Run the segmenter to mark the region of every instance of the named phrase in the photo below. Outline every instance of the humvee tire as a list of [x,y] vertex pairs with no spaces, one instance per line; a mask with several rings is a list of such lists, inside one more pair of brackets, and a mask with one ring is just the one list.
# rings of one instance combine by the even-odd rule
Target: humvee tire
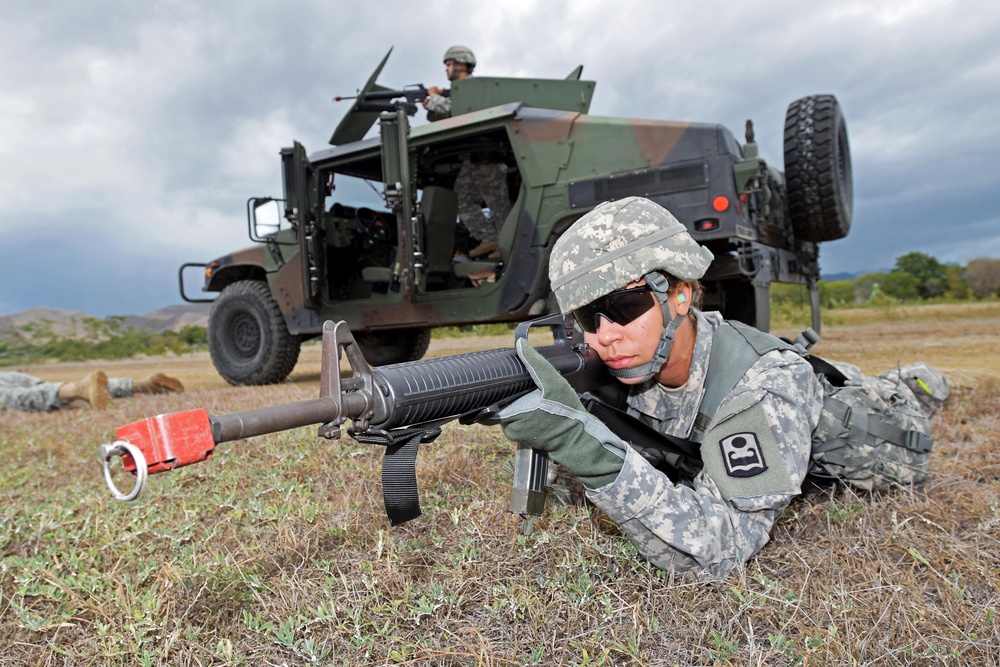
[[283,316],[266,283],[258,280],[242,280],[228,285],[214,301],[209,317],[209,348],[212,361],[221,376],[233,385],[259,385],[276,383],[285,379],[295,366],[300,352],[301,339],[289,333]]
[[838,101],[831,95],[816,95],[803,98],[791,103],[787,109],[784,135],[784,161],[789,213],[793,229],[797,237],[805,241],[820,242],[840,239],[847,235],[851,225],[853,200],[851,161],[846,126]]
[[366,361],[372,366],[379,366],[418,360],[425,354],[429,346],[431,335],[431,329],[397,329],[389,331],[372,331],[355,333],[354,338],[359,345]]

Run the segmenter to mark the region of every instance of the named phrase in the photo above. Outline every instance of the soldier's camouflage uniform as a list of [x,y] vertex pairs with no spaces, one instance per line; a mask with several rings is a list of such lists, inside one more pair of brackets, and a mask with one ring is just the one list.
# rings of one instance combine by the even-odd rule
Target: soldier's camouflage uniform
[[0,395],[4,410],[41,411],[66,407],[57,397],[58,388],[64,383],[58,382],[48,382],[36,377],[21,372],[5,372],[0,374]]
[[[458,203],[458,215],[472,237],[481,242],[497,243],[500,230],[511,209],[506,177],[508,168],[505,163],[493,161],[480,161],[471,156],[464,156],[454,187]],[[427,99],[427,117],[431,122],[451,117],[452,106],[450,98],[439,95],[430,95]],[[482,208],[483,202],[490,210],[490,216],[486,216]]]
[[[500,230],[511,209],[506,177],[507,165],[501,162],[475,162],[467,155],[463,160],[454,188],[457,196],[459,217],[476,240],[495,243],[498,241]],[[482,208],[484,202],[490,210],[490,216],[486,216]]]
[[[588,497],[626,532],[644,557],[659,568],[678,571],[696,569],[716,578],[736,571],[767,543],[771,526],[782,509],[799,493],[809,466],[812,429],[817,425],[822,405],[822,390],[810,365],[795,352],[774,349],[755,363],[721,404],[704,435],[701,447],[705,468],[690,485],[673,483],[633,449],[626,452],[622,471],[613,483],[587,492]],[[703,394],[714,331],[723,321],[720,314],[694,311],[697,325],[697,335],[689,377],[679,394],[672,398],[655,380],[634,388],[629,394],[629,411],[667,435],[689,438]],[[751,434],[757,439],[757,468],[730,470],[721,443]]]
[[451,116],[452,107],[450,98],[442,95],[428,95],[426,102],[427,117],[429,121],[436,121],[445,119]]
[[[779,512],[798,494],[809,467],[812,430],[818,422],[823,403],[821,388],[809,363],[791,350],[773,350],[760,357],[723,400],[700,441],[704,468],[691,483],[676,484],[630,447],[624,454],[623,468],[613,483],[587,491],[588,497],[624,530],[646,559],[660,568],[678,571],[694,569],[717,578],[736,571],[768,541],[770,529]],[[709,266],[713,256],[690,237],[685,227],[661,206],[641,198],[633,197],[599,206],[568,230],[555,244],[549,274],[562,311],[567,313],[654,271],[665,270],[681,280],[698,280]],[[719,313],[702,313],[692,307],[696,336],[688,380],[679,390],[668,391],[654,379],[629,389],[629,412],[666,435],[690,439],[704,394],[714,334],[723,321]],[[738,465],[743,451],[750,465]]]
[[113,377],[108,379],[107,390],[112,399],[124,398],[131,397],[134,393],[134,380],[130,377],[113,378]]
[[[17,372],[1,372],[0,377],[0,401],[4,410],[43,411],[65,408],[68,404],[58,399],[58,390],[65,382],[49,382],[28,374]],[[107,388],[108,392],[112,398],[121,398],[133,396],[133,378],[124,377],[122,378],[109,378]]]
[[[812,463],[813,439],[826,437],[820,423],[826,418],[824,388],[809,362],[793,349],[767,347],[722,400],[708,424],[695,424],[704,402],[712,343],[723,320],[719,313],[703,313],[692,307],[696,335],[688,379],[682,387],[668,390],[653,379],[628,388],[628,412],[666,435],[699,442],[704,468],[693,480],[676,483],[649,463],[637,450],[615,438],[602,439],[603,447],[624,460],[614,480],[587,488],[587,497],[621,527],[646,559],[663,570],[694,570],[713,578],[736,572],[768,542],[770,530],[780,511],[798,494]],[[633,197],[602,204],[581,218],[554,243],[549,269],[550,282],[563,313],[569,313],[641,278],[662,270],[685,282],[701,279],[713,258],[710,252],[696,243],[672,214],[648,199]],[[933,369],[917,366],[900,369],[899,375],[906,384],[920,387],[924,400],[940,405],[948,389],[943,377]],[[898,400],[908,411],[918,401],[902,382],[880,377],[870,381],[899,385]],[[915,409],[902,423],[905,428],[926,429]],[[577,452],[578,460],[559,461],[566,468],[575,462],[586,472],[587,452]],[[847,457],[864,451],[847,449]]]

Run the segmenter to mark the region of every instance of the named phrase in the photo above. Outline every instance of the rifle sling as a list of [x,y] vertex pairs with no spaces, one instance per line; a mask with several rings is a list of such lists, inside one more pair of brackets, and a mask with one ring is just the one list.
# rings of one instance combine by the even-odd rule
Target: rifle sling
[[416,483],[415,466],[419,445],[421,441],[421,434],[417,432],[386,447],[382,465],[382,475],[383,497],[386,513],[392,526],[399,525],[420,516],[419,494]]
[[606,425],[614,433],[632,446],[651,464],[669,477],[673,481],[693,479],[702,468],[700,445],[695,442],[662,433],[627,413],[620,407],[626,394],[624,386],[603,386],[599,391],[602,397],[589,392],[581,395],[581,401],[588,412]]
[[384,431],[373,429],[361,433],[349,428],[348,434],[360,443],[382,445],[386,447],[382,465],[382,477],[383,497],[386,514],[392,526],[399,525],[420,516],[419,494],[416,481],[415,467],[419,444],[432,442],[442,433],[440,426],[454,418],[447,418],[409,428]]

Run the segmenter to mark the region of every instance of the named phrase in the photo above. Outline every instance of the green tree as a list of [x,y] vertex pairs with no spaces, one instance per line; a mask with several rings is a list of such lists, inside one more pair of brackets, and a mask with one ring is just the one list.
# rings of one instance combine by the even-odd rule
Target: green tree
[[924,253],[914,251],[901,256],[896,259],[894,271],[913,275],[919,296],[926,298],[939,295],[944,293],[946,282],[946,274],[945,267],[933,257]]
[[887,274],[881,283],[881,287],[885,294],[901,301],[911,301],[921,297],[919,279],[912,274],[904,271],[894,269]]
[[186,344],[194,347],[207,346],[207,328],[195,325],[185,325],[179,332],[180,339]]
[[932,277],[927,280],[922,289],[921,295],[926,298],[931,298],[943,295],[947,290],[947,285],[946,280],[935,277]]
[[856,286],[853,280],[841,280],[837,281],[819,281],[821,303],[829,307],[835,307],[854,304],[856,300]]
[[873,272],[860,275],[855,280],[857,300],[861,302],[867,302],[871,300],[876,286],[884,282],[887,274],[882,272]]
[[958,264],[951,264],[946,266],[946,296],[955,299],[965,299],[969,298],[970,294],[969,288],[963,277],[965,268]]
[[808,294],[802,285],[787,283],[780,283],[774,282],[771,286],[770,296],[772,304],[785,303],[794,303],[799,304],[804,303],[808,303]]

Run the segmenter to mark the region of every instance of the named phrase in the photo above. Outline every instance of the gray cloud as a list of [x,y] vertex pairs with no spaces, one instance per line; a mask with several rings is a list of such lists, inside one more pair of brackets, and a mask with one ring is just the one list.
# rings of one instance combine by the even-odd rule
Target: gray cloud
[[330,99],[358,88],[391,45],[395,48],[380,80],[389,85],[444,83],[440,55],[453,42],[474,47],[484,74],[561,77],[582,62],[585,77],[598,81],[591,113],[724,123],[741,137],[744,121],[753,118],[764,158],[781,165],[783,120],[788,103],[807,94],[834,93],[843,104],[851,136],[856,191],[854,228],[849,238],[823,246],[823,272],[872,270],[891,266],[897,256],[916,249],[953,263],[1000,254],[1000,221],[987,196],[1000,186],[993,156],[1000,150],[1000,132],[994,118],[1000,91],[1000,7],[968,1],[922,0],[822,3],[765,0],[755,3],[618,1],[464,3],[455,1],[355,3],[258,3],[173,1],[141,3],[61,1],[7,8],[0,22],[0,152],[1,312],[41,305],[84,310],[95,315],[141,313],[179,301],[175,286],[177,266],[183,261],[204,261],[246,244],[244,204],[249,196],[281,193],[278,150],[298,138],[310,151],[323,147],[344,110]]

